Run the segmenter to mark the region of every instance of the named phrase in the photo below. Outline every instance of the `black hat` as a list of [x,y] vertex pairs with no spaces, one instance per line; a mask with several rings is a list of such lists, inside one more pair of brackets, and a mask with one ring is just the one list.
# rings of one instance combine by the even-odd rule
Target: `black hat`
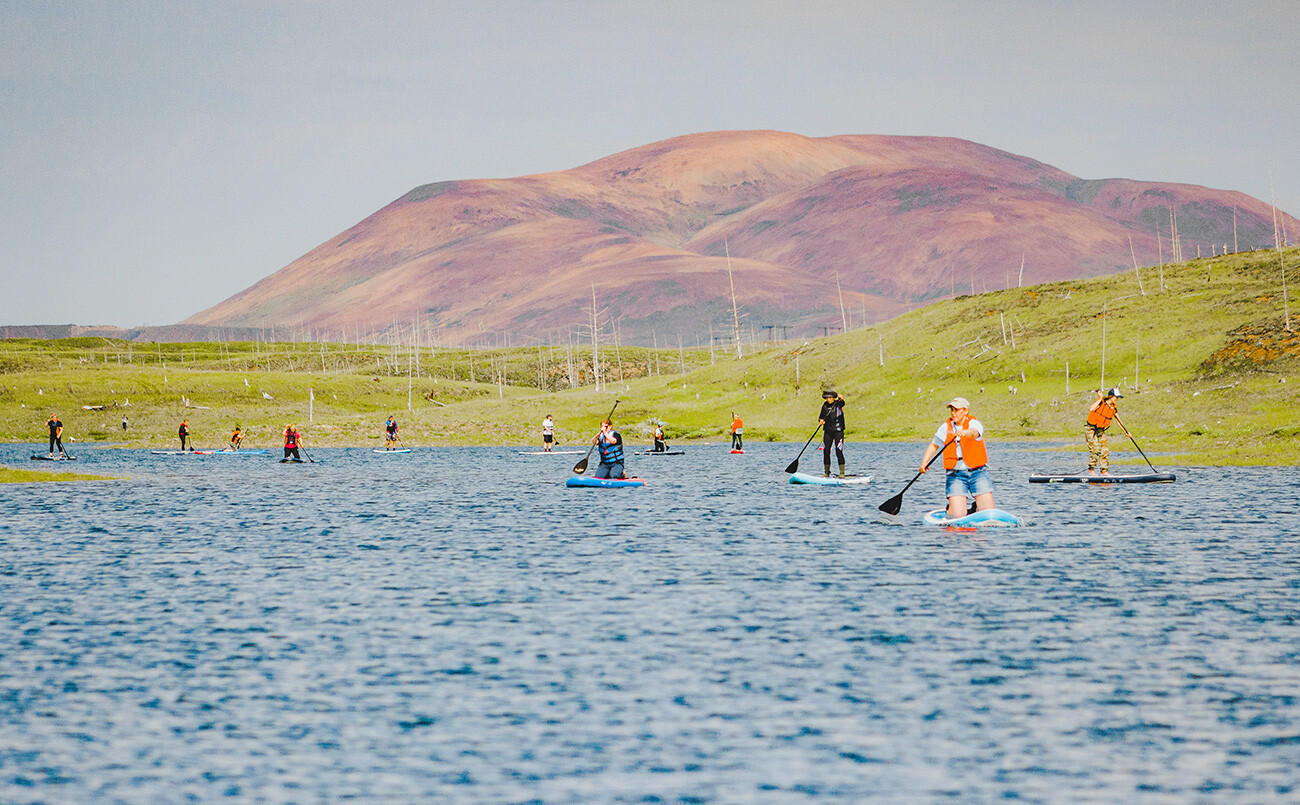
[[823,398],[834,397],[838,396],[837,392],[831,389],[826,389],[822,393]]

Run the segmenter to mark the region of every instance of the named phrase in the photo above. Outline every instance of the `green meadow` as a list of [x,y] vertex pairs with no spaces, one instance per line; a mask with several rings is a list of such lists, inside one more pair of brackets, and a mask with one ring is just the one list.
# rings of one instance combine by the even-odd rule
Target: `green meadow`
[[[1300,249],[1236,254],[1092,279],[1032,286],[936,301],[891,321],[828,338],[743,345],[740,359],[732,351],[601,346],[597,387],[591,345],[464,349],[323,343],[133,343],[101,339],[0,341],[0,440],[45,443],[47,416],[57,411],[66,427],[65,443],[113,443],[131,447],[174,447],[179,422],[185,418],[199,447],[220,447],[237,423],[246,430],[246,446],[275,447],[285,423],[296,422],[312,446],[380,445],[385,417],[397,416],[405,445],[537,444],[541,419],[553,413],[562,445],[584,442],[617,398],[616,420],[630,442],[647,442],[653,420],[664,420],[670,441],[699,443],[724,439],[734,411],[745,419],[747,441],[805,441],[815,428],[821,389],[832,386],[847,399],[848,439],[858,441],[925,440],[945,414],[945,402],[957,394],[969,398],[991,441],[1061,441],[1064,449],[1082,449],[1082,423],[1096,388],[1118,386],[1124,391],[1119,415],[1147,454],[1171,464],[1299,464],[1300,311],[1294,303]],[[1112,449],[1132,447],[1119,428],[1113,428]]]

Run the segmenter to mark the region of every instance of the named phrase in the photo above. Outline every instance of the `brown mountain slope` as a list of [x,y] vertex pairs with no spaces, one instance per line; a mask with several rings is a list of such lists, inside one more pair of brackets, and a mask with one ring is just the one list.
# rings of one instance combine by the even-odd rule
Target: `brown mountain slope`
[[1130,269],[1134,253],[1142,265],[1170,259],[1171,216],[1176,215],[1184,257],[1273,244],[1272,212],[1268,205],[1239,193],[1192,186],[1119,180],[1084,180],[1024,157],[956,139],[857,135],[811,138],[781,132],[753,131],[695,134],[635,148],[570,170],[503,180],[453,181],[421,186],[252,287],[187,320],[184,324],[241,327],[299,326],[356,337],[421,322],[442,343],[471,343],[510,338],[564,341],[574,328],[589,327],[593,289],[607,339],[616,325],[624,343],[663,336],[695,344],[732,331],[728,263],[748,330],[785,325],[789,334],[807,334],[850,317],[854,324],[884,319],[924,300],[1016,284],[1023,260],[1025,282],[1065,279]]

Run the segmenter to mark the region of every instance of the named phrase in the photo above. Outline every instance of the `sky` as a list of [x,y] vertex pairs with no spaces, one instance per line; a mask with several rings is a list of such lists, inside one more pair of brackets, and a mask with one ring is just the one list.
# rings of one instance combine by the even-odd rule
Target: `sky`
[[959,137],[1042,161],[1078,176],[1180,182],[1239,190],[1300,215],[1300,13],[1295,2],[1097,2],[886,2],[839,0],[498,0],[399,2],[99,2],[0,2],[0,325],[67,323],[131,326],[172,324],[235,294],[421,184],[452,179],[508,177],[566,169],[657,140],[706,130],[772,129],[807,135],[891,134]]

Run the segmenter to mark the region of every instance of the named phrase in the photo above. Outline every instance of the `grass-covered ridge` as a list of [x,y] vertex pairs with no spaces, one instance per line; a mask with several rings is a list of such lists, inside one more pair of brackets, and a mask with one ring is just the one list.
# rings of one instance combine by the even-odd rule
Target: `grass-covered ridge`
[[[1176,462],[1297,464],[1300,338],[1283,328],[1282,268],[1278,252],[1261,250],[1089,280],[1012,289],[939,302],[885,323],[831,338],[768,345],[742,358],[707,350],[601,348],[602,389],[592,386],[591,345],[483,350],[411,349],[347,344],[132,344],[93,339],[0,342],[0,440],[44,442],[46,416],[58,410],[72,438],[144,446],[172,445],[182,416],[201,446],[218,446],[237,422],[247,430],[246,445],[273,446],[285,422],[296,421],[314,445],[378,444],[385,416],[397,415],[406,444],[534,443],[544,414],[555,414],[562,442],[578,442],[619,397],[619,423],[630,440],[645,439],[651,419],[665,420],[670,439],[717,440],[724,435],[733,411],[745,418],[747,439],[804,441],[813,430],[821,388],[834,385],[846,398],[850,440],[924,439],[943,415],[945,401],[958,394],[969,397],[993,440],[1026,438],[1080,440],[1083,418],[1095,389],[1104,383],[1125,389],[1120,415],[1148,452],[1180,452]],[[1299,281],[1300,250],[1284,253],[1288,288]],[[1300,312],[1292,305],[1292,328],[1300,330]]]

